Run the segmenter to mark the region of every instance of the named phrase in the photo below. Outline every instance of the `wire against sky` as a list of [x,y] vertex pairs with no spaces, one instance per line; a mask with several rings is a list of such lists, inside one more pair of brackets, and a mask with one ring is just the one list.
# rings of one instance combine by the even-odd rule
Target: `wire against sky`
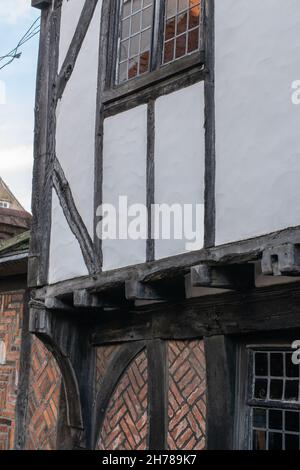
[[[20,58],[22,53],[22,52],[18,50],[27,42],[35,36],[40,32],[40,17],[38,17],[32,24],[30,27],[22,37],[19,41],[16,47],[3,56],[0,56],[0,70],[12,63],[15,59]],[[2,65],[1,66],[1,62],[6,60],[6,62]]]

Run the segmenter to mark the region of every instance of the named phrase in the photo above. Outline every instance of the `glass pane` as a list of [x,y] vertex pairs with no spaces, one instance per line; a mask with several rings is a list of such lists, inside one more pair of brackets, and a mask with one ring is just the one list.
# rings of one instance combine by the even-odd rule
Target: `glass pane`
[[282,430],[283,422],[283,412],[280,410],[269,410],[269,428],[271,429]]
[[268,381],[264,379],[256,379],[255,384],[255,389],[254,394],[255,398],[260,399],[266,399],[267,395],[268,383]]
[[139,35],[132,38],[131,37],[130,44],[130,58],[138,55],[139,53]]
[[174,37],[175,35],[175,31],[176,27],[175,26],[175,18],[172,18],[168,20],[166,24],[165,39],[166,41]]
[[268,374],[268,357],[267,353],[255,353],[255,375],[260,376],[267,376]]
[[271,450],[282,450],[282,437],[283,437],[281,433],[276,433],[270,432],[269,435],[269,444],[268,449]]
[[124,39],[129,37],[130,31],[130,18],[126,19],[127,20],[122,21],[122,29],[121,38]]
[[139,12],[132,16],[131,21],[131,35],[133,35],[139,32],[141,28],[141,13]]
[[127,59],[128,58],[128,54],[129,42],[128,40],[123,42],[122,42],[120,46],[120,60],[123,61]]
[[145,52],[143,51],[148,50],[150,51],[151,41],[151,32],[150,30],[146,30],[146,31],[142,33],[141,38],[141,52]]
[[185,32],[186,32],[187,28],[187,13],[185,13],[183,14],[178,16],[177,19],[177,35],[181,34]]
[[189,29],[191,29],[199,26],[200,20],[200,13],[201,15],[200,5],[194,7],[189,10]]
[[197,29],[190,32],[189,31],[188,40],[188,51],[189,53],[199,49],[199,30]]
[[140,60],[140,64],[139,73],[142,74],[146,72],[148,72],[149,68],[150,59],[150,55],[149,51],[147,51],[142,54],[141,53]]
[[169,18],[177,13],[177,0],[167,0],[166,15],[167,18]]
[[174,58],[174,44],[175,46],[174,40],[165,43],[164,52],[164,63],[167,63],[173,60]]
[[183,35],[176,38],[176,53],[175,57],[178,58],[185,55],[186,51],[186,34]]
[[271,376],[274,376],[283,377],[284,373],[283,368],[283,354],[281,353],[272,353],[270,357]]
[[287,380],[285,386],[285,400],[292,401],[298,401],[299,397],[299,384],[298,380]]
[[133,0],[133,4],[132,11],[135,12],[141,9],[142,7],[142,0]]
[[272,379],[270,383],[270,399],[275,400],[282,400],[283,388],[283,380]]
[[285,450],[298,450],[300,449],[299,444],[299,436],[295,435],[293,435],[285,434]]
[[188,8],[189,6],[189,2],[190,4],[189,0],[179,0],[178,3],[178,10],[179,12],[183,10]]
[[285,413],[285,430],[288,431],[297,432],[299,433],[300,431],[299,420],[299,412],[287,411]]
[[130,15],[131,13],[131,0],[124,0],[123,5],[123,9],[122,14],[123,18],[124,18]]
[[148,6],[153,4],[153,0],[143,0],[143,8],[147,7]]
[[293,364],[292,359],[292,353],[287,353],[286,356],[286,373],[287,377],[299,377],[299,365],[297,365]]
[[125,62],[120,64],[119,67],[119,82],[121,82],[126,81],[128,77],[127,76],[127,67],[128,63],[127,61]]
[[129,63],[128,78],[130,79],[136,77],[138,73],[138,58],[134,58],[130,59]]
[[266,411],[267,410],[258,408],[253,410],[253,426],[256,428],[266,428]]
[[146,8],[148,9],[143,10],[142,15],[142,29],[146,29],[148,27],[152,25],[153,15],[152,7]]
[[257,430],[253,431],[253,450],[265,450],[266,448],[266,432],[264,431],[255,431]]

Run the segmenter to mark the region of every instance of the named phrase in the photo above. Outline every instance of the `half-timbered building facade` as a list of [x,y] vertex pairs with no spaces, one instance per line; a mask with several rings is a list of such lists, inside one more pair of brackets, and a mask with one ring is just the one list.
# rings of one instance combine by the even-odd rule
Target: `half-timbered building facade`
[[[298,0],[67,0],[32,0],[33,6],[41,9],[41,33],[37,83],[34,180],[33,185],[33,226],[29,258],[30,314],[30,329],[54,355],[63,377],[66,398],[60,414],[58,448],[116,449],[300,449],[300,373],[293,343],[300,338],[300,185],[299,107],[295,98],[300,71],[300,5]],[[157,217],[150,210],[155,206],[160,207],[163,220],[174,217],[174,232],[168,237],[156,232]],[[178,215],[195,214],[195,224],[179,235]],[[138,236],[126,236],[141,219],[142,207],[146,208],[147,228]],[[109,227],[108,207],[118,221],[116,233]]]

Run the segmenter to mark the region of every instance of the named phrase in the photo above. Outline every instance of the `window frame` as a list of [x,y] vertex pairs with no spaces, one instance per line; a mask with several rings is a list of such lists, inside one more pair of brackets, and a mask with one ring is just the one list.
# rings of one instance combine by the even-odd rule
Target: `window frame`
[[201,40],[199,50],[186,55],[166,64],[162,64],[162,57],[164,44],[165,0],[154,0],[154,14],[152,40],[150,55],[150,71],[121,83],[117,83],[116,76],[118,64],[118,56],[120,37],[120,19],[122,0],[119,0],[115,2],[111,2],[108,14],[108,19],[109,23],[108,30],[107,65],[103,94],[103,103],[108,104],[114,101],[124,98],[129,95],[146,90],[172,78],[176,79],[186,72],[194,69],[199,71],[204,68],[205,56],[205,0],[201,2],[202,19],[200,28]]
[[246,340],[239,344],[237,354],[237,364],[236,373],[237,377],[236,384],[236,394],[235,431],[235,448],[241,450],[252,450],[252,412],[254,408],[277,409],[300,411],[300,402],[295,402],[283,400],[261,400],[252,398],[251,389],[253,382],[253,352],[258,351],[291,351],[291,345],[295,338],[299,337],[300,331],[296,330],[292,336],[289,334],[282,334],[270,339],[260,337],[256,340],[252,338]]

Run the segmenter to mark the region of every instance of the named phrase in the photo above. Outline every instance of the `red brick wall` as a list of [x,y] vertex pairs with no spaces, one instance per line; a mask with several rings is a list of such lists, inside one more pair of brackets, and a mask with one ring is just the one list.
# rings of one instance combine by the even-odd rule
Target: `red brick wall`
[[[168,400],[168,425],[167,444],[169,450],[189,450],[204,449],[206,444],[206,375],[204,343],[201,339],[191,341],[167,341]],[[147,356],[144,350],[132,363],[124,373],[110,401],[100,434],[97,449],[108,450],[134,450],[147,448],[148,426],[149,420],[148,411]],[[96,390],[101,390],[101,384],[103,377],[110,372],[110,362],[115,354],[119,349],[119,345],[97,348],[96,373]]]
[[14,292],[16,293],[0,294],[0,341],[5,344],[6,358],[2,357],[4,363],[0,365],[0,450],[7,450],[14,448],[15,422],[15,413],[18,385],[21,338],[21,333],[23,314],[23,299],[24,293],[20,292]]
[[170,450],[200,450],[205,448],[206,412],[206,377],[204,347],[204,342],[200,340],[192,341],[168,341],[168,348],[169,373],[168,410],[169,419],[168,434],[168,446]]
[[125,372],[116,389],[109,404],[97,447],[100,450],[145,450],[147,447],[148,416],[147,411],[147,394],[148,390],[147,381],[147,357],[143,350],[136,358]]
[[31,363],[29,380],[28,401],[26,432],[26,449],[31,450],[55,450],[57,446],[56,443],[57,435],[58,415],[61,387],[61,374],[53,356],[37,338],[33,336],[31,351]]

